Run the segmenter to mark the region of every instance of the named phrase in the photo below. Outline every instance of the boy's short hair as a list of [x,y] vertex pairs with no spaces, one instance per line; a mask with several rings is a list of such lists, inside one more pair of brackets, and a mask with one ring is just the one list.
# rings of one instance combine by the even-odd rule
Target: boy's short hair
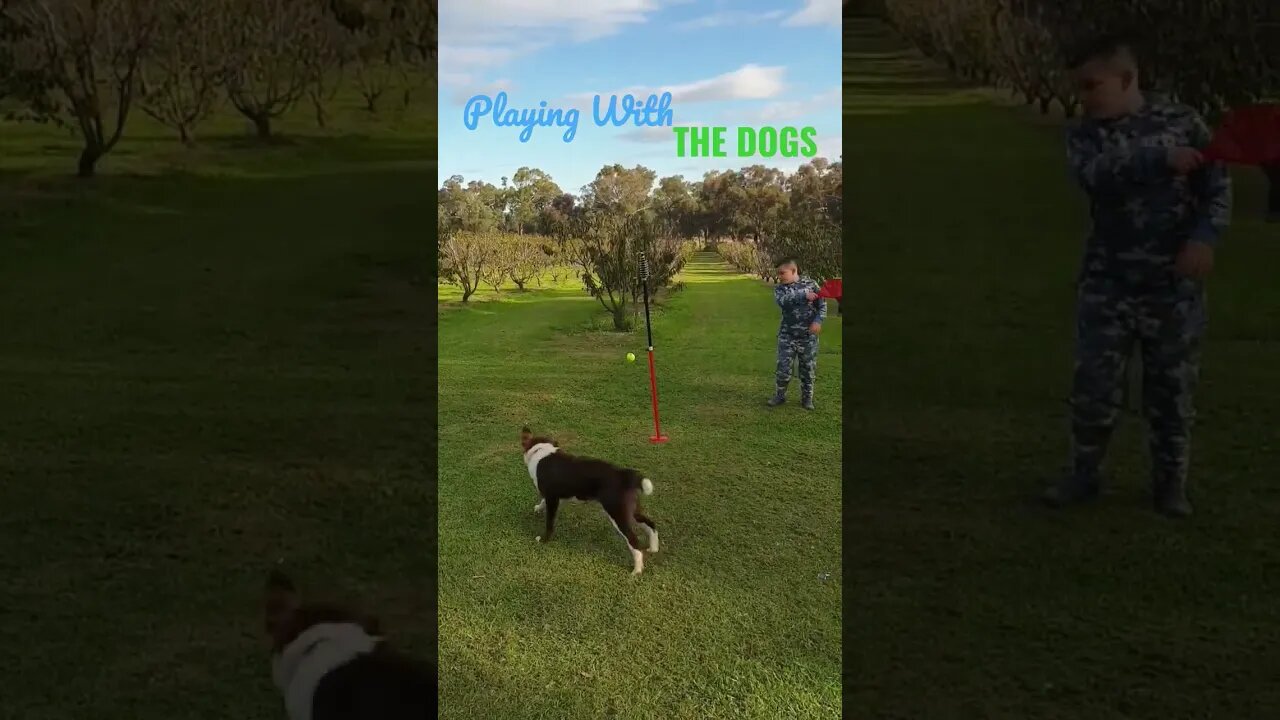
[[1126,56],[1136,64],[1138,57],[1138,45],[1135,35],[1127,32],[1116,32],[1093,37],[1078,44],[1067,56],[1067,68],[1071,70],[1077,70],[1093,60],[1112,60]]
[[775,268],[780,269],[787,267],[795,267],[798,271],[798,264],[794,258],[789,257],[785,257],[775,264]]

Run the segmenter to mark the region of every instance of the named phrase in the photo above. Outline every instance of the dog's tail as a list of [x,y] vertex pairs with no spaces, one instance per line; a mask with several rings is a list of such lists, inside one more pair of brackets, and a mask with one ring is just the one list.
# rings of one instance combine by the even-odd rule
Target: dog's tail
[[622,474],[625,479],[625,485],[630,489],[634,489],[638,490],[645,495],[653,494],[654,486],[651,480],[636,470],[632,469],[625,469]]

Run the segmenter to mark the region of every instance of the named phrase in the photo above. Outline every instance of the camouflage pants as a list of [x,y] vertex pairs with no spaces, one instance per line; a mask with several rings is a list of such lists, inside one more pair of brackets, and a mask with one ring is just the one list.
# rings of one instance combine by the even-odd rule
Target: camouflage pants
[[806,331],[802,334],[782,334],[778,335],[777,352],[776,385],[778,392],[784,392],[790,382],[792,369],[792,356],[795,355],[798,364],[797,368],[803,396],[811,397],[813,393],[818,351],[818,336]]
[[1185,483],[1188,471],[1190,434],[1194,418],[1193,396],[1198,380],[1201,341],[1207,324],[1206,299],[1201,285],[1181,278],[1165,290],[1138,293],[1112,280],[1085,278],[1079,284],[1077,306],[1077,349],[1071,397],[1073,471],[1078,480],[1095,482],[1124,399],[1128,365],[1136,344],[1141,351],[1143,411],[1148,424],[1153,483],[1158,487],[1173,483]]

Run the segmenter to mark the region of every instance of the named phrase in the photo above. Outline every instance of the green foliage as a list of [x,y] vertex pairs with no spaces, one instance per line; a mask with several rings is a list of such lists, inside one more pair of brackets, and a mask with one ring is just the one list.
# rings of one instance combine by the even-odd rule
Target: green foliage
[[552,223],[548,216],[554,202],[564,193],[545,171],[522,166],[512,177],[512,186],[507,191],[506,199],[509,210],[509,226],[516,232],[522,234],[526,232],[541,233],[549,233],[553,231]]
[[716,243],[715,248],[716,252],[735,268],[741,272],[758,276],[763,280],[773,280],[776,268],[772,265],[771,261],[758,246],[752,243],[725,240]]
[[[1123,30],[1135,34],[1146,83],[1208,114],[1215,114],[1226,106],[1256,101],[1277,89],[1276,73],[1280,66],[1280,45],[1267,37],[1269,15],[1276,20],[1273,0],[1121,0],[1109,3],[1098,0],[1069,0],[1060,3],[1041,0],[1008,0],[1038,15],[1060,48],[1071,48],[1084,39],[1105,31]],[[1212,27],[1212,41],[1204,33]]]
[[450,228],[441,228],[439,243],[438,266],[439,277],[460,286],[463,291],[463,302],[468,301],[483,281],[492,276],[491,264],[496,254],[497,241],[492,231],[483,231],[461,230]]
[[173,130],[184,143],[192,143],[197,126],[226,99],[251,122],[260,139],[274,138],[272,124],[309,96],[319,126],[327,125],[326,103],[333,101],[344,69],[363,94],[368,111],[376,112],[378,100],[395,89],[406,107],[412,92],[424,86],[435,70],[435,5],[425,0],[332,0],[328,4],[309,0],[0,0],[0,94],[7,119],[57,123],[77,130],[84,141],[77,172],[90,177],[99,159],[111,151],[125,133],[134,107]]
[[[1069,115],[1075,113],[1078,104],[1064,70],[1066,56],[1083,40],[1107,32],[1125,31],[1136,36],[1145,84],[1212,116],[1228,106],[1256,101],[1275,93],[1280,86],[1280,40],[1275,29],[1279,14],[1272,0],[886,0],[886,14],[901,33],[964,80],[1010,88],[1047,113],[1055,103]],[[1213,28],[1212,42],[1205,36],[1205,28]]]
[[[618,330],[628,327],[641,291],[637,253],[644,251],[650,266],[650,292],[670,287],[687,261],[699,248],[715,247],[739,270],[771,279],[776,260],[784,255],[797,258],[806,274],[819,280],[839,276],[842,259],[842,163],[816,157],[788,176],[780,170],[758,165],[735,171],[712,171],[697,183],[675,176],[658,179],[653,171],[642,166],[627,168],[616,164],[603,167],[579,198],[563,192],[544,171],[523,166],[513,176],[514,183],[500,187],[452,175],[438,191],[441,247],[454,232],[468,233],[447,252],[442,249],[442,267],[452,267],[447,276],[464,288],[464,299],[470,297],[477,282],[487,282],[496,289],[509,280],[519,287],[545,273],[555,274],[572,264],[586,291],[614,316]],[[486,270],[468,273],[459,268],[481,262]],[[488,243],[483,252],[474,245]]]

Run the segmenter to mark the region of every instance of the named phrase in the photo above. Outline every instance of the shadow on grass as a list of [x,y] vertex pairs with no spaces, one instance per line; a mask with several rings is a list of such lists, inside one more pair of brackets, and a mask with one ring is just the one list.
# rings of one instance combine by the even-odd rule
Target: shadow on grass
[[150,177],[166,181],[182,175],[209,176],[283,177],[328,174],[355,174],[395,165],[433,164],[436,155],[435,138],[430,136],[402,138],[348,134],[331,136],[291,136],[269,143],[241,135],[212,135],[189,147],[175,140],[130,138],[129,142],[123,142],[98,163],[98,177],[86,180],[74,176],[80,144],[74,137],[54,143],[44,136],[10,144],[0,162],[0,171],[10,181],[39,178],[42,182],[89,188],[123,177]]
[[[1174,528],[1147,511],[1147,459],[1139,424],[1126,417],[1108,460],[1115,486],[1088,512],[1059,515],[1030,510],[1028,500],[1057,473],[1065,452],[1074,274],[1087,228],[1087,208],[1065,173],[1061,129],[1029,122],[1035,112],[986,104],[935,106],[904,93],[896,117],[864,115],[845,122],[861,162],[852,166],[861,229],[874,239],[861,250],[860,264],[873,269],[858,285],[868,316],[885,320],[849,326],[861,348],[856,402],[846,420],[846,452],[856,453],[861,479],[845,523],[869,552],[846,564],[862,609],[858,676],[845,692],[872,717],[944,717],[960,708],[984,718],[1248,716],[1279,706],[1270,654],[1255,638],[1276,633],[1277,614],[1237,598],[1275,596],[1276,578],[1249,569],[1276,564],[1275,547],[1258,541],[1273,527],[1277,501],[1267,473],[1256,470],[1272,452],[1276,412],[1257,398],[1276,396],[1275,272],[1280,250],[1256,223],[1232,223],[1233,260],[1222,264],[1212,289],[1214,340],[1208,344],[1193,472],[1204,479],[1204,509],[1194,524]],[[1159,666],[1142,680],[1117,682],[1135,663]],[[1247,213],[1260,196],[1242,183],[1247,199],[1235,214]],[[1166,648],[1154,656],[1134,648]],[[871,72],[855,65],[850,76]]]
[[[390,616],[431,624],[412,602],[435,577],[434,556],[403,550],[418,545],[427,502],[424,479],[434,477],[434,368],[428,344],[436,318],[430,300],[432,226],[422,221],[422,199],[430,173],[422,168],[368,168],[356,161],[357,147],[339,144],[333,155],[349,154],[346,174],[311,173],[306,155],[297,156],[288,176],[251,178],[195,174],[148,177],[108,174],[88,182],[21,169],[0,175],[0,197],[20,188],[21,243],[6,233],[0,244],[0,323],[6,337],[0,355],[0,477],[0,507],[28,509],[0,525],[0,567],[5,567],[6,611],[24,618],[39,648],[7,662],[26,681],[6,688],[6,711],[27,718],[73,717],[80,698],[92,697],[99,717],[166,718],[179,706],[199,715],[257,717],[280,703],[267,682],[246,682],[239,668],[260,666],[259,650],[233,630],[189,660],[191,627],[251,628],[254,614],[241,596],[255,594],[262,576],[245,568],[287,556],[293,568],[328,585],[364,588],[363,596]],[[83,663],[96,672],[67,675],[57,670]],[[434,637],[425,625],[412,634]]]

